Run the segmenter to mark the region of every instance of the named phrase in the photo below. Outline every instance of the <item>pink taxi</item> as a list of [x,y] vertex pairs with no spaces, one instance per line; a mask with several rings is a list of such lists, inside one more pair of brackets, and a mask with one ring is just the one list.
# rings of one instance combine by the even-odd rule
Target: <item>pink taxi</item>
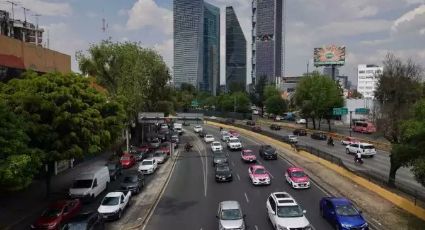
[[246,149],[241,151],[241,159],[245,162],[251,163],[256,162],[256,155],[254,154],[252,150]]
[[229,136],[238,137],[241,135],[239,133],[234,130],[230,130],[227,132],[231,135]]
[[253,185],[269,185],[271,184],[270,173],[261,165],[252,165],[254,166],[250,166],[248,170],[249,174],[249,176]]
[[291,167],[286,170],[285,175],[286,180],[291,186],[291,187],[296,189],[300,188],[309,188],[310,186],[310,184],[309,177],[307,176],[302,168],[295,167]]

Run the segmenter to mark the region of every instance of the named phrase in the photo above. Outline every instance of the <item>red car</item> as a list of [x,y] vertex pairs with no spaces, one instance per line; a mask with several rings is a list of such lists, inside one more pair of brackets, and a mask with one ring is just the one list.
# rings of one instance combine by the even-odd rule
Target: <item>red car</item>
[[47,229],[51,230],[55,229],[59,229],[60,225],[78,214],[81,209],[81,203],[79,199],[74,199],[72,200],[63,200],[57,201],[51,204],[35,222],[35,223],[31,225],[31,229]]
[[241,136],[240,135],[239,133],[234,130],[229,130],[228,132],[230,136],[237,137]]
[[259,126],[255,126],[250,129],[255,132],[259,132],[262,131],[261,127]]
[[355,143],[359,143],[361,142],[356,139],[352,137],[347,137],[342,140],[341,141],[342,145],[350,145]]
[[310,184],[309,177],[307,176],[302,168],[295,167],[291,167],[286,170],[285,175],[286,181],[290,184],[292,188],[309,188],[310,186]]
[[241,159],[245,162],[249,162],[251,163],[256,162],[256,156],[253,152],[252,150],[246,149],[241,151]]
[[149,145],[145,144],[141,146],[137,149],[139,152],[146,153],[150,150]]
[[130,154],[126,153],[124,153],[120,159],[120,162],[122,166],[124,169],[129,168],[130,168],[134,165],[136,164],[136,160],[134,156]]
[[159,148],[160,151],[167,154],[169,156],[170,156],[171,150],[170,144],[172,143],[166,142],[165,142],[161,144]]

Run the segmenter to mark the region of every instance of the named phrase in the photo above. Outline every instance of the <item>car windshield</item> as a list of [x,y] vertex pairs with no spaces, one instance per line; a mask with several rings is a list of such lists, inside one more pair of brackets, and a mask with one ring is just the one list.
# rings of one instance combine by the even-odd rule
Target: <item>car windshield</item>
[[224,220],[238,220],[242,218],[242,215],[240,210],[238,209],[226,209],[221,211],[221,219]]
[[154,163],[151,161],[144,161],[143,160],[142,165],[151,165]]
[[250,151],[246,151],[242,153],[244,156],[250,156],[254,154]]
[[130,157],[126,156],[125,157],[121,157],[121,161],[126,161],[130,160]]
[[226,157],[224,153],[222,153],[218,152],[220,153],[215,153],[214,156],[214,158],[225,158]]
[[109,170],[115,170],[116,169],[116,165],[114,164],[108,164],[107,166]]
[[341,216],[354,216],[359,214],[357,210],[351,205],[347,204],[348,205],[342,205],[336,206],[336,213]]
[[119,201],[119,197],[105,197],[103,200],[101,205],[106,206],[111,206],[118,205]]
[[92,184],[92,180],[78,180],[74,181],[72,188],[91,188]]
[[126,183],[132,183],[137,182],[137,176],[126,176],[125,178],[124,176],[123,182]]
[[265,169],[261,168],[259,168],[255,170],[255,174],[266,174],[267,173]]
[[162,157],[163,155],[163,153],[161,152],[155,152],[154,155],[154,157]]
[[291,173],[291,176],[297,178],[305,177],[307,175],[302,171],[295,171]]
[[47,217],[50,218],[59,216],[61,212],[61,209],[51,208],[49,208],[49,209],[45,211],[42,215],[43,217]]
[[61,229],[66,230],[76,230],[87,229],[87,223],[85,222],[71,222],[64,225],[65,226]]
[[232,139],[231,138],[230,143],[239,143],[239,140],[237,139]]
[[218,142],[214,142],[213,145],[215,146],[219,146],[222,145]]
[[206,135],[206,138],[212,138],[214,136],[210,135]]
[[375,149],[373,145],[365,145],[367,146],[362,146],[362,149]]
[[201,126],[194,126],[197,128],[201,128]]
[[297,205],[293,206],[281,206],[277,208],[277,215],[280,217],[301,217],[303,216],[303,212],[299,206]]
[[218,172],[225,172],[230,171],[230,168],[227,166],[218,166],[216,170]]

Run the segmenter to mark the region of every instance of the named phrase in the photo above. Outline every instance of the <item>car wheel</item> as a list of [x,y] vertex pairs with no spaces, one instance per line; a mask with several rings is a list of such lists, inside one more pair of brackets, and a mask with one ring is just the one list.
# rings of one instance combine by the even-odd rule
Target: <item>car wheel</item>
[[118,216],[118,217],[116,218],[121,219],[122,213],[121,209],[120,211],[119,209]]
[[140,187],[137,187],[136,192],[134,193],[138,194],[140,191]]
[[350,153],[349,149],[346,149],[346,154],[350,154]]

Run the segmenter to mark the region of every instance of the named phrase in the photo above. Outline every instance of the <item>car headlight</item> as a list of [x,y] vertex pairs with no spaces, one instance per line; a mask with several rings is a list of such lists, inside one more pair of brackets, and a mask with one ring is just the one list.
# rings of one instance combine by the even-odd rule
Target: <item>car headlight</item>
[[347,224],[341,223],[341,226],[344,228],[350,228],[351,226],[351,224]]
[[278,230],[289,230],[289,228],[282,226],[278,225]]
[[311,225],[306,226],[304,229],[307,230],[312,230],[312,229]]
[[360,227],[365,228],[363,227],[368,227],[368,223],[365,223]]

